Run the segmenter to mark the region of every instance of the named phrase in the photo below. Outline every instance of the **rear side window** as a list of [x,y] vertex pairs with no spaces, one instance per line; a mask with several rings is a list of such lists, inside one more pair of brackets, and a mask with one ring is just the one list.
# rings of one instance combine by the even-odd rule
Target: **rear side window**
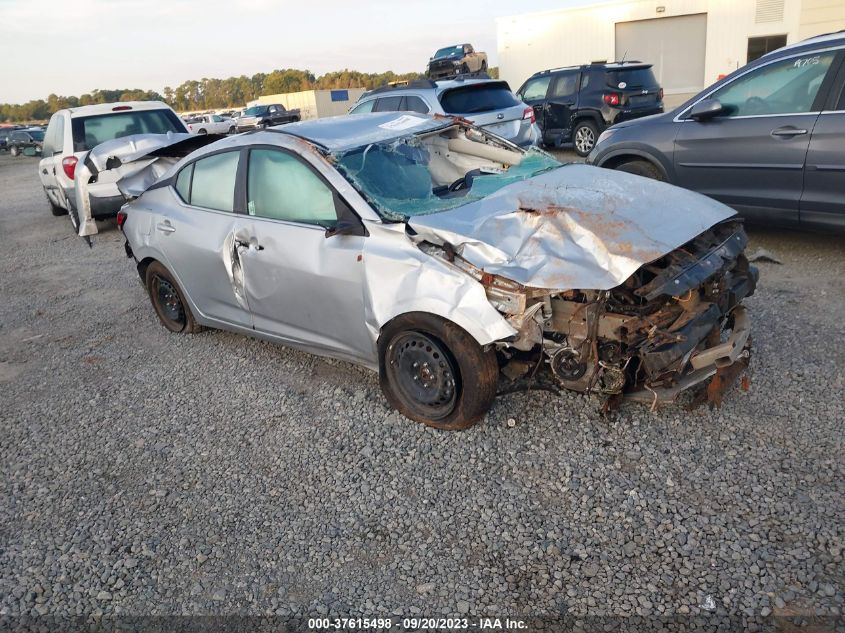
[[429,112],[429,106],[419,97],[410,95],[405,97],[405,101],[402,106],[403,111],[410,111],[425,114]]
[[189,203],[190,201],[190,194],[191,180],[193,172],[193,164],[190,164],[179,173],[176,181],[175,188],[184,202]]
[[390,97],[384,97],[378,99],[373,110],[375,112],[396,111],[400,110],[402,96],[392,96]]
[[608,86],[619,89],[644,88],[657,88],[659,85],[653,73],[651,68],[633,68],[623,70],[609,71],[607,74],[607,82]]
[[239,151],[230,151],[203,158],[193,163],[192,168],[184,168],[177,178],[176,188],[180,195],[192,205],[215,210],[231,212],[234,207],[234,192],[240,153]]
[[106,141],[131,135],[144,133],[163,134],[170,132],[185,133],[186,129],[175,113],[168,109],[124,111],[71,119],[74,145],[74,152],[86,151]]
[[441,104],[445,112],[451,114],[466,114],[487,112],[520,105],[519,101],[513,94],[505,82],[473,84],[464,87],[454,88],[443,93],[440,97]]

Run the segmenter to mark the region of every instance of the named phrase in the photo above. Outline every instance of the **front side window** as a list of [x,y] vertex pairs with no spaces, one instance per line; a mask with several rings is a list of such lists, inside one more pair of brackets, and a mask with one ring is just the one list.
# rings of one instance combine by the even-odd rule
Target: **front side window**
[[[235,186],[240,153],[236,151],[231,151],[210,156],[194,162],[189,194],[189,201],[191,205],[210,209],[229,212],[233,211]],[[180,184],[179,180],[188,169],[182,171],[177,179],[177,191],[184,197],[185,182]]]
[[325,226],[334,223],[337,219],[333,192],[308,166],[292,155],[277,150],[265,149],[254,149],[250,151],[247,189],[248,203],[247,210],[251,216]]
[[754,70],[715,92],[710,97],[720,100],[728,116],[744,116],[781,114],[810,112],[823,80],[835,56],[835,52],[826,52],[778,61]]
[[525,101],[534,101],[544,99],[547,93],[549,85],[551,81],[551,76],[545,76],[529,80],[524,87],[522,91],[522,99]]

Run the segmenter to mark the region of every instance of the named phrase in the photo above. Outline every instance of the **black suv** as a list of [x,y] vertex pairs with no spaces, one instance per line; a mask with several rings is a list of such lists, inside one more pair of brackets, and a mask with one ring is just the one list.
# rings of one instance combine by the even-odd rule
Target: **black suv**
[[44,130],[39,128],[23,129],[15,130],[8,134],[7,141],[7,146],[11,155],[16,156],[20,155],[28,148],[33,148],[35,154],[40,154],[44,140]]
[[516,93],[520,99],[534,108],[537,123],[542,131],[544,144],[558,147],[565,143],[572,143],[579,156],[587,156],[593,148],[600,133],[608,126],[624,121],[663,112],[663,91],[654,76],[650,64],[631,62],[597,63],[542,71],[531,76]]
[[702,193],[731,206],[747,219],[763,223],[845,232],[845,31],[813,38],[773,51],[737,70],[667,114],[615,125],[602,135],[587,162],[661,180]]

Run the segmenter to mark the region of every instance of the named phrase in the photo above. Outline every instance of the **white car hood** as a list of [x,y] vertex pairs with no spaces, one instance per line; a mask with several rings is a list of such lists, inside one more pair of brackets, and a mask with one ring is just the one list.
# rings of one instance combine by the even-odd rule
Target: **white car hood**
[[622,172],[578,164],[570,164],[527,180],[509,185],[486,197],[449,211],[411,217],[406,224],[418,234],[413,239],[441,245],[449,244],[457,254],[484,271],[532,287],[551,289],[611,289],[621,284],[641,266],[657,259],[684,244],[717,223],[735,215],[732,209],[705,196],[663,183]]

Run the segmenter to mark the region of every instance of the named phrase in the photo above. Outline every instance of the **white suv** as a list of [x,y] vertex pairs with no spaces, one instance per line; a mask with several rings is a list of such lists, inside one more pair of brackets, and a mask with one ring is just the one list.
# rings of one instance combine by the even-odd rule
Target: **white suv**
[[[53,214],[57,216],[73,211],[75,216],[75,190],[74,177],[78,161],[84,160],[85,154],[99,144],[113,139],[142,133],[163,134],[170,132],[187,133],[184,123],[169,106],[162,102],[150,101],[99,104],[59,110],[51,118],[45,134],[41,159],[39,163],[39,175]],[[115,215],[125,200],[115,185],[112,194],[92,201],[92,216],[97,218]],[[78,225],[76,218],[73,224]]]

